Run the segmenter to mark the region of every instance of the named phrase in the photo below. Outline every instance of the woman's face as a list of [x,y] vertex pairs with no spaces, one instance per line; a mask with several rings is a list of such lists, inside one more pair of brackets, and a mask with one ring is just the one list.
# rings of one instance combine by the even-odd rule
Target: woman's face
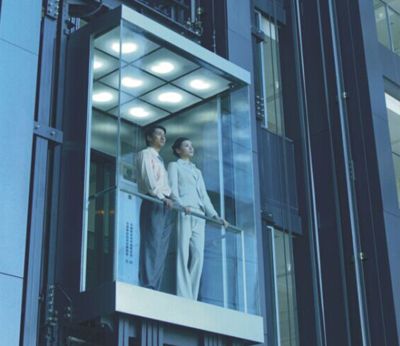
[[177,150],[178,155],[183,159],[189,159],[193,157],[194,153],[194,149],[191,141],[190,140],[186,140],[182,142],[180,146]]

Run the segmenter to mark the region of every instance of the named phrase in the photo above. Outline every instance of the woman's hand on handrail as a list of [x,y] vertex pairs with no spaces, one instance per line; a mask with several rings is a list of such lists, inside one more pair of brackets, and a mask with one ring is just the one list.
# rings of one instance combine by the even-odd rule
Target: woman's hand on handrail
[[213,217],[225,228],[228,228],[230,226],[229,222],[228,222],[224,219],[218,216]]
[[182,207],[185,214],[186,215],[191,214],[191,210],[190,207]]

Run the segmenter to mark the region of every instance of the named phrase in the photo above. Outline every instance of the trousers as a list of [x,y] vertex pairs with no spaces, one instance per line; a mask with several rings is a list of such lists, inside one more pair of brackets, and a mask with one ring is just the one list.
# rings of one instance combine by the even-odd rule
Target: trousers
[[[197,300],[198,296],[202,271],[203,267],[204,257],[205,225],[205,220],[191,215],[190,214],[186,215],[182,212],[178,213],[177,232],[177,274],[176,278],[177,290],[177,295],[191,299]],[[200,209],[195,212],[201,213]]]
[[167,208],[163,205],[143,200],[140,213],[140,236],[141,234],[140,245],[139,274],[139,278],[141,286],[152,289],[160,290],[162,278],[165,266],[171,232],[174,225],[173,211]]

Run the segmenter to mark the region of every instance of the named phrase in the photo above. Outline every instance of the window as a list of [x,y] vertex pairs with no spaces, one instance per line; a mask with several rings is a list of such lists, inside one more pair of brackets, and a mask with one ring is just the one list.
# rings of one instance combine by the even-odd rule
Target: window
[[259,33],[263,36],[263,40],[257,45],[257,56],[259,72],[259,81],[257,87],[257,92],[261,97],[263,105],[264,126],[274,133],[282,135],[283,131],[283,125],[282,96],[281,81],[279,63],[279,47],[278,28],[275,24],[258,12],[256,12],[256,22]]
[[276,324],[276,344],[283,346],[294,346],[299,345],[299,340],[297,318],[297,308],[294,269],[292,242],[292,236],[287,233],[270,226],[267,227],[270,261],[270,273],[273,290],[272,294],[274,303],[274,308]]
[[400,101],[397,99],[386,93],[385,95],[389,126],[390,135],[393,161],[395,173],[396,185],[398,200],[398,204],[400,209]]
[[374,0],[375,17],[377,30],[378,41],[391,50],[395,53],[400,55],[400,0]]

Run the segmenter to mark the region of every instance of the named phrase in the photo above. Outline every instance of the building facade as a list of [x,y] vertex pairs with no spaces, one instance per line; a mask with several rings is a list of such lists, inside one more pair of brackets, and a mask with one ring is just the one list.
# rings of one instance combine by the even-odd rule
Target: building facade
[[[400,0],[341,1],[259,0],[30,0],[0,0],[0,106],[3,122],[0,145],[2,188],[0,203],[0,343],[6,345],[333,345],[400,345]],[[194,164],[201,170],[212,205],[231,225],[225,229],[218,220],[197,213],[193,220],[206,220],[202,273],[197,300],[177,296],[177,250],[179,243],[175,227],[170,237],[160,290],[142,288],[139,281],[140,247],[143,232],[140,228],[140,207],[144,200],[158,204],[159,199],[139,193],[135,163],[138,152],[146,146],[144,131],[155,122],[167,128],[167,144],[161,152],[165,165],[175,160],[170,147],[177,137],[189,137],[195,148]]]

